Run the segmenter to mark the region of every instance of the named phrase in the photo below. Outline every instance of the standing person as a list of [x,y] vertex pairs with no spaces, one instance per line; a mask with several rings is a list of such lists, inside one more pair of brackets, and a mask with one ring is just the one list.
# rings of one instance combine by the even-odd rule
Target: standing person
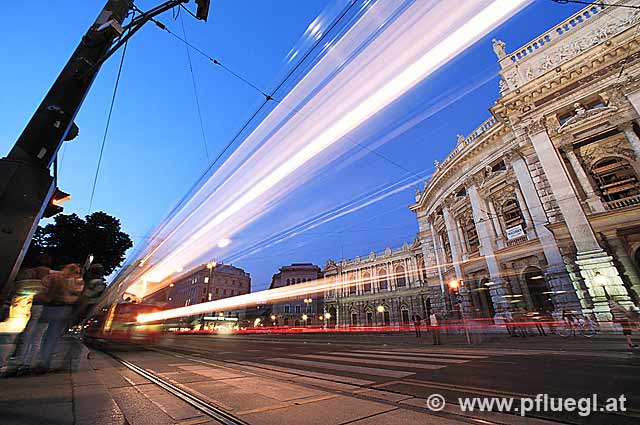
[[575,323],[577,319],[576,317],[571,310],[565,308],[564,310],[563,308],[562,318],[566,325],[570,330],[570,332],[571,336],[575,336]]
[[422,319],[421,316],[417,315],[414,315],[413,317],[413,321],[415,329],[416,337],[421,337],[421,327],[420,329]]
[[43,279],[43,286],[45,287],[47,303],[44,307],[40,320],[47,323],[47,328],[43,338],[40,356],[36,369],[47,372],[50,369],[52,357],[55,352],[59,339],[64,333],[72,317],[72,305],[77,301],[84,286],[80,273],[80,267],[76,264],[69,264],[60,272],[52,272]]
[[632,321],[638,321],[634,314],[628,311],[614,300],[611,298],[609,298],[608,302],[611,313],[613,317],[613,322],[621,325],[622,329],[623,335],[625,335],[628,346],[630,349],[634,349],[638,347],[638,345],[633,343],[632,338],[632,328],[633,324]]
[[430,317],[429,317],[431,328],[433,339],[433,345],[441,345],[440,333],[439,324],[439,319],[435,312],[435,311],[432,310]]

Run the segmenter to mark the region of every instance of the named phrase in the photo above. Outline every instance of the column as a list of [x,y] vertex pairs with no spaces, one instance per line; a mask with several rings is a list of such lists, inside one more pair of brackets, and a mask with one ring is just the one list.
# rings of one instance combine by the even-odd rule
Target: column
[[530,212],[526,202],[523,196],[519,187],[514,187],[514,192],[516,196],[517,201],[523,215],[525,222],[526,229],[527,233],[527,239],[531,239],[530,235],[530,231],[534,229],[534,223],[532,223],[532,217],[530,216]]
[[588,306],[588,300],[581,298],[575,294],[583,294],[582,288],[574,288],[553,234],[547,227],[548,219],[525,160],[518,152],[513,152],[508,156],[525,200],[526,206],[529,211],[548,266],[545,273],[545,277],[552,290],[558,294],[554,296],[554,302],[559,309],[567,308],[572,309]]
[[593,212],[602,212],[606,210],[601,200],[594,190],[590,182],[589,178],[577,157],[572,146],[568,146],[563,150],[571,166],[575,173],[581,187],[585,193],[588,205],[590,206]]
[[489,208],[490,213],[493,226],[493,229],[496,239],[497,248],[499,249],[504,247],[504,240],[500,224],[498,217],[497,211],[491,199],[488,199],[487,203]]
[[611,318],[605,293],[605,288],[609,295],[623,304],[631,306],[630,299],[610,256],[606,254],[600,246],[579,201],[576,196],[563,164],[544,126],[538,121],[529,128],[529,136],[549,182],[577,251],[576,263],[587,286],[593,302],[593,311],[600,320],[610,320]]
[[446,204],[442,209],[449,242],[451,251],[454,268],[457,279],[462,279],[461,262],[461,258],[460,247],[456,233],[455,222],[452,217]]
[[614,255],[624,269],[624,274],[627,277],[632,289],[635,293],[636,299],[640,299],[640,277],[633,261],[629,256],[624,240],[621,238],[609,238],[608,242]]
[[494,253],[495,247],[494,243],[495,237],[491,227],[491,222],[483,206],[482,201],[477,189],[476,184],[470,183],[467,189],[472,209],[474,220],[480,243],[479,249],[486,262],[490,277],[494,283],[489,288],[491,299],[495,307],[496,312],[499,312],[505,308],[505,300],[504,296],[507,292],[507,288],[500,272],[500,268]]
[[640,115],[640,90],[635,91],[626,95],[627,98],[634,108],[639,115]]
[[[446,310],[451,307],[448,306],[446,293],[445,291],[444,280],[441,267],[440,253],[443,252],[441,247],[439,246],[436,233],[432,223],[430,220],[429,224],[432,237],[436,262],[436,266],[441,290],[442,302]],[[426,261],[425,266],[426,268]]]
[[457,235],[460,245],[460,255],[464,260],[468,259],[467,253],[467,248],[465,240],[464,229],[464,224],[458,220],[454,220],[455,226],[456,224]]
[[637,135],[633,129],[633,122],[629,121],[621,125],[620,128],[624,133],[626,137],[633,149],[637,158],[640,158],[640,139]]

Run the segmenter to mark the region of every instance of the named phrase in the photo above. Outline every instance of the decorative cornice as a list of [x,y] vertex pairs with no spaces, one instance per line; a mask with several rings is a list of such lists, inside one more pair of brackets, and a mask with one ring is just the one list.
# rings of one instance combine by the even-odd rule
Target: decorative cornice
[[587,110],[581,103],[574,103],[575,115],[562,124],[556,131],[559,134],[583,124],[591,121],[611,114],[617,111],[618,107],[612,106],[598,107]]

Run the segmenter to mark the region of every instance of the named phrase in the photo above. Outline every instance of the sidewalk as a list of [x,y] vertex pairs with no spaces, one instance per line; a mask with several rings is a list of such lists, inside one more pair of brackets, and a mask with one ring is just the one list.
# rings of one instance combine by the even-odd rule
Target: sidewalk
[[72,424],[85,425],[127,424],[125,418],[91,366],[89,358],[90,351],[76,339],[66,338],[66,343],[74,346],[74,355],[60,371],[41,375],[27,375],[16,377],[5,378],[0,381],[2,388],[0,392],[0,420],[3,424],[12,425]]

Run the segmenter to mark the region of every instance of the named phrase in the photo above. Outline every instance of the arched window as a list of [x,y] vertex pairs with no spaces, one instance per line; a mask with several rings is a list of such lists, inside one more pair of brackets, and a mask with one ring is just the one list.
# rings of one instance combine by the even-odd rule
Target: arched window
[[347,283],[349,290],[349,294],[351,295],[355,295],[357,291],[357,289],[356,284],[357,284],[356,280],[355,273],[351,272],[347,274]]
[[640,203],[640,186],[638,177],[630,163],[622,158],[616,157],[614,158],[606,158],[599,161],[592,167],[591,172],[602,198],[607,204],[610,209],[615,209],[633,205]]
[[505,231],[516,227],[520,225],[524,231],[524,218],[522,212],[518,203],[515,199],[510,199],[503,203],[502,208],[502,214],[505,226]]
[[362,274],[363,288],[364,292],[371,292],[371,287],[372,289],[371,282],[371,276],[369,272],[365,272]]
[[477,232],[475,224],[473,220],[469,218],[466,222],[464,226],[464,231],[469,252],[476,252],[479,248],[479,241]]
[[287,279],[286,282],[287,287],[289,284],[290,286],[291,281],[290,283],[290,279]]
[[378,279],[379,289],[382,290],[387,290],[388,288],[387,274],[386,269],[379,269],[377,275],[378,273]]
[[405,270],[403,266],[399,265],[395,267],[395,269],[396,283],[398,287],[405,287],[406,285]]

